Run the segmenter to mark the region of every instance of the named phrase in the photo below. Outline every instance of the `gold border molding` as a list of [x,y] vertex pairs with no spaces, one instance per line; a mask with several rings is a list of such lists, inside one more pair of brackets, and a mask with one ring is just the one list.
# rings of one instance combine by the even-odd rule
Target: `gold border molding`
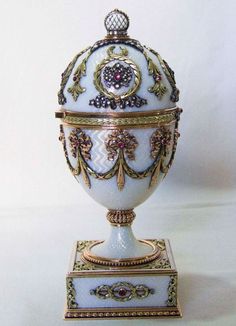
[[182,111],[183,110],[175,106],[174,108],[156,110],[137,112],[133,112],[125,113],[127,112],[115,113],[99,113],[77,112],[62,109],[55,113],[55,117],[62,119],[62,123],[74,127],[86,128],[91,129],[110,129],[145,128],[156,127],[165,124],[171,123],[179,119],[179,116]]
[[132,258],[126,258],[118,259],[108,258],[96,256],[91,251],[93,247],[98,245],[102,243],[104,241],[96,241],[89,246],[84,251],[81,255],[82,259],[91,263],[101,265],[115,267],[126,267],[144,264],[146,264],[156,259],[161,255],[161,251],[159,247],[154,244],[150,241],[144,240],[138,240],[142,243],[147,245],[151,247],[152,251],[149,255]]
[[167,317],[183,317],[178,303],[177,307],[172,307],[154,308],[150,307],[144,308],[145,307],[123,308],[105,308],[83,309],[66,309],[65,314],[65,319],[119,319],[126,318],[130,319],[135,318],[155,318],[159,317],[163,318]]
[[[105,273],[106,277],[111,274],[114,275],[114,268],[113,270],[108,266],[100,265],[96,265],[81,259],[84,250],[97,240],[91,240],[87,241],[85,240],[83,241],[78,241],[75,246],[75,252],[79,254],[79,259],[76,255],[72,263],[72,273],[69,275],[73,276],[76,274],[78,277],[78,272],[83,274],[87,276],[91,275],[91,271],[95,273],[99,272],[101,274]],[[157,269],[163,273],[163,270],[168,272],[171,268],[173,273],[174,268],[171,263],[168,257],[168,243],[166,247],[165,240],[161,239],[146,239],[146,241],[152,242],[154,246],[158,247],[161,251],[161,255],[155,260],[147,264],[138,266],[140,272],[142,273],[143,269],[147,274],[147,271],[151,272],[155,272]],[[134,266],[129,268],[129,272],[124,266],[125,275],[133,273],[136,267]],[[116,271],[117,273],[117,268]]]

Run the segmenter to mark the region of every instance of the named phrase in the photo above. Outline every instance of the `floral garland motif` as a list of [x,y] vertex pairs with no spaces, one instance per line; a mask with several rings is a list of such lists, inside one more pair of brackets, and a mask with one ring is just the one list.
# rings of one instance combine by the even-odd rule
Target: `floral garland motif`
[[152,135],[150,140],[151,150],[151,157],[154,159],[156,159],[158,155],[161,148],[163,148],[163,153],[165,157],[169,152],[168,153],[168,148],[171,144],[171,132],[165,128],[163,127],[161,128],[156,130]]
[[96,288],[92,290],[90,290],[90,294],[95,296],[100,299],[112,299],[121,302],[125,302],[135,298],[136,299],[144,299],[155,292],[154,289],[150,289],[150,288],[142,284],[141,284],[134,286],[133,284],[126,282],[118,282],[111,285],[101,285]]
[[89,51],[87,55],[82,61],[77,68],[74,74],[73,78],[74,84],[70,87],[68,88],[68,92],[71,93],[72,96],[75,102],[78,98],[80,94],[81,94],[87,90],[80,85],[80,81],[83,76],[86,76],[86,67],[87,61],[90,55],[91,55],[91,51]]
[[116,176],[118,189],[121,190],[125,187],[125,175],[127,175],[131,178],[136,179],[142,179],[151,176],[149,187],[153,186],[157,183],[160,173],[166,175],[173,161],[179,135],[177,131],[178,121],[176,121],[176,128],[174,134],[174,141],[172,146],[170,159],[167,164],[164,164],[165,158],[169,152],[169,148],[171,145],[171,133],[168,129],[162,128],[158,128],[150,138],[151,150],[150,154],[154,161],[149,167],[142,171],[136,171],[128,165],[127,160],[135,160],[135,150],[138,145],[136,138],[125,130],[114,130],[105,141],[105,145],[107,150],[109,160],[115,161],[111,169],[103,173],[99,173],[93,170],[89,165],[87,161],[91,159],[90,151],[92,147],[92,142],[89,136],[84,133],[81,129],[77,128],[72,130],[69,136],[69,140],[72,156],[77,158],[77,164],[75,169],[70,163],[67,150],[63,127],[61,125],[61,133],[60,140],[62,141],[65,154],[68,165],[74,176],[81,174],[86,185],[91,189],[90,176],[100,180],[108,180],[115,176]]
[[70,132],[69,139],[72,156],[75,158],[77,157],[78,150],[80,149],[82,155],[85,159],[86,160],[91,160],[91,156],[90,152],[93,145],[89,136],[85,134],[82,130],[77,128],[78,129],[74,129]]
[[60,87],[60,89],[58,93],[58,102],[60,105],[64,105],[67,101],[66,102],[66,98],[64,94],[64,90],[69,78],[74,67],[79,57],[91,48],[89,47],[88,47],[75,56],[71,62],[69,64],[65,70],[62,74],[61,77],[62,77]]
[[124,130],[114,130],[110,135],[109,133],[108,138],[105,143],[106,149],[108,153],[108,160],[114,160],[118,155],[120,150],[123,150],[125,154],[129,160],[135,160],[135,156],[134,152],[136,148],[138,145],[138,143],[135,137],[126,131]]
[[63,125],[60,125],[60,130],[59,141],[63,142],[62,143],[64,152],[66,159],[67,164],[71,172],[74,174],[75,169],[73,167],[70,162],[67,149],[66,146],[66,141],[64,132]]
[[174,135],[174,140],[173,145],[171,158],[167,166],[166,167],[165,169],[163,166],[162,171],[162,172],[166,175],[171,166],[173,162],[177,146],[177,142],[179,137],[180,137],[180,133],[175,128]]
[[160,72],[157,66],[153,61],[147,54],[145,51],[143,53],[147,61],[148,65],[148,69],[149,75],[151,75],[153,77],[154,81],[154,85],[147,90],[151,93],[154,93],[160,100],[165,93],[166,93],[167,89],[163,84],[162,81],[162,77]]
[[178,126],[178,120],[176,123],[176,128],[174,132],[174,137],[173,144],[171,150],[171,156],[169,161],[166,166],[164,163],[164,160],[167,156],[169,153],[170,147],[172,143],[171,138],[172,138],[171,133],[169,130],[164,127],[162,127],[154,132],[150,138],[151,152],[150,154],[152,158],[157,159],[155,158],[160,157],[159,163],[153,173],[151,178],[150,185],[151,186],[152,186],[157,183],[160,172],[162,172],[165,177],[167,173],[173,162],[176,149],[177,145],[177,141],[180,134],[179,134],[177,130]]

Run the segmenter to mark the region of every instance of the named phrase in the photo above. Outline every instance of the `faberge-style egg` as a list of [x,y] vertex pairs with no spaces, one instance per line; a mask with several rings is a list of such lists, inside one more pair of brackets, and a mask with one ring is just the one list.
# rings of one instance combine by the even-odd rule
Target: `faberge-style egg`
[[105,19],[106,37],[77,54],[67,67],[63,74],[58,98],[61,109],[56,114],[62,121],[60,138],[63,144],[65,154],[68,165],[73,174],[90,196],[109,209],[120,210],[131,209],[140,204],[152,194],[158,184],[166,174],[172,163],[179,134],[177,130],[179,117],[181,110],[175,106],[180,94],[175,83],[174,72],[155,50],[142,45],[136,40],[128,36],[129,17],[121,11],[116,9],[108,14]]

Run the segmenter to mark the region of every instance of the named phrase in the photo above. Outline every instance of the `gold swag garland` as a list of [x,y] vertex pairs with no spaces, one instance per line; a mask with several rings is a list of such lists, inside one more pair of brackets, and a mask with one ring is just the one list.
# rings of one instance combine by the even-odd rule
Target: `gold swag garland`
[[[71,165],[68,154],[63,126],[60,124],[60,135],[59,140],[62,141],[64,151],[67,163],[74,176],[82,175],[83,180],[88,187],[91,188],[90,176],[91,176],[99,180],[108,180],[116,175],[118,188],[121,192],[125,185],[125,175],[127,175],[133,179],[142,179],[146,177],[151,176],[149,187],[153,186],[157,183],[160,173],[166,175],[173,161],[178,138],[177,136],[177,129],[175,130],[171,156],[169,162],[164,166],[164,160],[169,151],[170,141],[169,143],[170,131],[164,127],[157,129],[152,135],[150,139],[151,145],[151,154],[154,159],[153,163],[149,167],[142,171],[136,171],[128,165],[125,155],[127,156],[127,148],[117,148],[113,158],[116,157],[115,162],[111,169],[104,173],[99,173],[93,170],[88,163],[91,158],[89,152],[92,146],[92,142],[89,136],[87,136],[80,128],[76,128],[71,131],[74,137],[77,133],[80,137],[76,139],[76,145],[70,143],[70,147],[75,158],[77,158],[77,164],[76,169]],[[111,136],[114,132],[118,136],[125,131],[114,130],[110,135]],[[129,142],[129,137],[135,138],[126,131],[126,136]],[[106,144],[106,148],[108,149],[108,141]],[[72,139],[70,135],[67,139]],[[86,152],[86,156],[82,155]]]

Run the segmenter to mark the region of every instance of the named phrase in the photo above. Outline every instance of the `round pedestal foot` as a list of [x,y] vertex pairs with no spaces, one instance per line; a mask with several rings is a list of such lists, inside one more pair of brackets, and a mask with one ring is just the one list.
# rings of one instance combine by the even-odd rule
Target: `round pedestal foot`
[[151,242],[146,240],[138,240],[142,245],[146,246],[149,252],[150,253],[144,256],[139,256],[130,258],[112,258],[108,257],[98,256],[93,253],[93,249],[97,246],[101,245],[104,241],[96,241],[89,246],[82,254],[82,258],[92,263],[100,265],[115,267],[128,267],[148,263],[156,259],[160,256],[161,252],[160,248],[155,245]]

